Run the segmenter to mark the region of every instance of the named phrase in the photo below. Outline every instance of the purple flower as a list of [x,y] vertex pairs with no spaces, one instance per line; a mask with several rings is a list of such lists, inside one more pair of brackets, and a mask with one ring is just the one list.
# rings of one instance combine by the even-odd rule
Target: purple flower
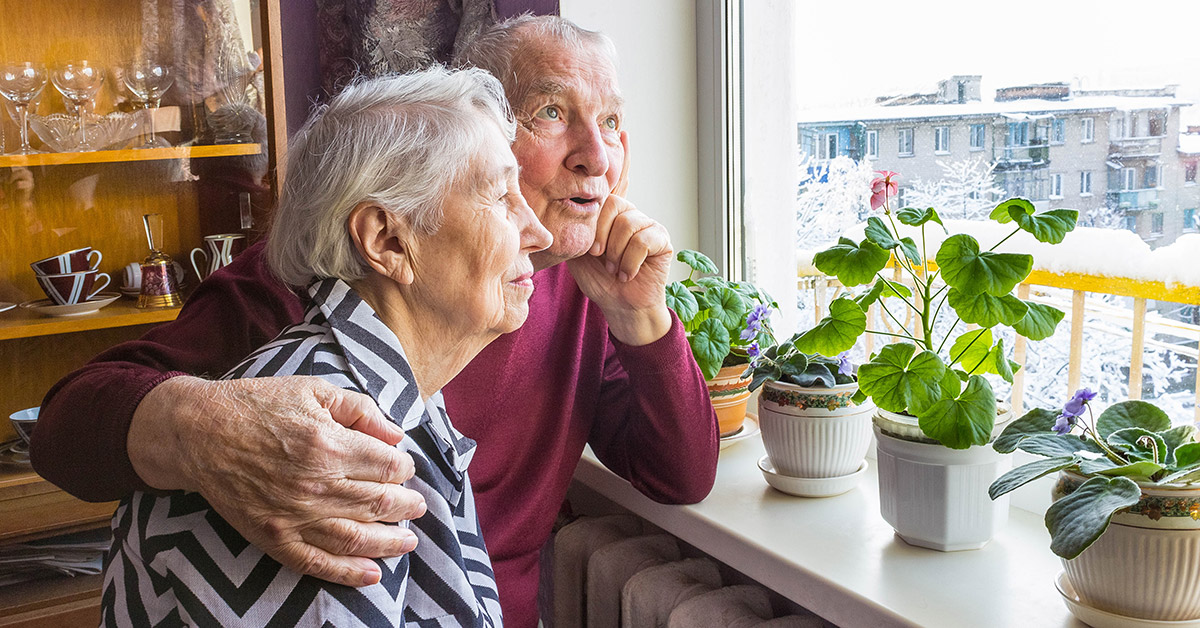
[[1076,391],[1073,397],[1065,405],[1061,416],[1069,417],[1073,419],[1082,415],[1085,407],[1096,395],[1096,393],[1087,388],[1083,388]]
[[761,304],[757,304],[747,316],[747,325],[740,335],[741,339],[748,340],[754,339],[762,329],[763,322],[769,319],[772,312],[768,306]]
[[854,374],[853,367],[850,361],[848,351],[844,351],[837,356],[839,361],[838,370],[839,374],[847,376],[851,376]]
[[757,341],[748,346],[747,350],[747,354],[751,361],[753,363],[761,354],[758,342]]
[[1071,430],[1075,423],[1077,417],[1064,414],[1059,415],[1052,429],[1057,435],[1065,435]]

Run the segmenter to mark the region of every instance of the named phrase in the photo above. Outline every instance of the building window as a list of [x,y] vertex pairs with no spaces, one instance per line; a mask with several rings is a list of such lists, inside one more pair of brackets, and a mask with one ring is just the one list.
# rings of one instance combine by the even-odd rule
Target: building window
[[1137,219],[1136,214],[1131,214],[1123,217],[1124,228],[1129,231],[1136,232],[1137,230]]
[[1080,172],[1080,196],[1092,196],[1092,173],[1088,171]]
[[1151,214],[1151,226],[1150,230],[1151,234],[1160,235],[1163,233],[1164,227],[1164,215],[1160,211],[1155,213]]
[[1029,144],[1029,122],[1020,122],[1018,123],[1009,123],[1006,145],[1010,147],[1025,146]]
[[914,153],[914,145],[913,141],[914,135],[914,128],[904,128],[898,130],[898,154],[901,156],[912,156]]
[[1197,175],[1197,162],[1190,162],[1185,164],[1184,169],[1184,179],[1185,183],[1195,183]]
[[1144,189],[1152,189],[1158,186],[1158,165],[1149,165],[1145,167],[1144,174]]
[[1081,119],[1081,143],[1089,143],[1094,142],[1094,118],[1088,117]]
[[950,126],[940,126],[934,128],[934,151],[938,154],[946,154],[950,152]]
[[1185,230],[1194,231],[1197,229],[1196,216],[1196,209],[1194,208],[1184,209],[1183,216],[1183,227]]
[[1065,120],[1059,119],[1052,120],[1051,138],[1050,139],[1052,144],[1063,144],[1065,141]]
[[1131,190],[1135,189],[1134,185],[1136,173],[1134,168],[1122,168],[1121,175],[1122,190]]
[[837,133],[826,133],[821,137],[821,141],[818,148],[818,159],[832,159],[838,157],[838,137]]
[[878,134],[878,130],[868,130],[866,134],[867,154],[868,158],[877,159],[879,155]]
[[970,127],[970,150],[983,150],[985,147],[985,124],[972,124]]
[[1059,174],[1051,174],[1049,178],[1049,198],[1062,198],[1062,188],[1063,176],[1060,172]]

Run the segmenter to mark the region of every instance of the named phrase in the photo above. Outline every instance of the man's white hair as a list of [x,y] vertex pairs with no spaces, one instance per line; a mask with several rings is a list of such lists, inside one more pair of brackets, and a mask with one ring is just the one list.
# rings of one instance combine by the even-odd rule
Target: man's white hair
[[462,183],[479,153],[485,133],[495,132],[497,125],[511,143],[515,137],[515,123],[499,82],[480,68],[454,71],[436,67],[419,72],[356,81],[318,109],[289,141],[286,176],[267,245],[267,260],[273,272],[288,285],[303,286],[315,278],[331,277],[351,281],[362,278],[368,271],[350,236],[346,225],[352,210],[363,202],[375,204],[398,215],[420,233],[431,234],[442,224],[442,205],[451,186]]

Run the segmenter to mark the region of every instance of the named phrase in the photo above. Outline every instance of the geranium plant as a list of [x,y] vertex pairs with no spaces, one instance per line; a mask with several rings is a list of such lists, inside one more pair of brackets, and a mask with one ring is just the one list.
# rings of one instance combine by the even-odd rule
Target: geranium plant
[[1075,490],[1051,505],[1044,518],[1051,537],[1051,551],[1063,558],[1070,559],[1079,555],[1102,534],[1117,511],[1138,504],[1141,494],[1138,483],[1168,484],[1200,481],[1200,442],[1196,442],[1196,429],[1190,425],[1173,426],[1167,414],[1151,403],[1133,400],[1116,403],[1094,417],[1090,403],[1095,395],[1086,388],[1075,393],[1062,410],[1034,409],[1005,428],[992,445],[996,451],[1006,454],[1019,449],[1044,458],[1013,469],[996,480],[988,490],[993,499],[1045,475],[1067,469],[1087,478]]
[[722,367],[749,363],[750,359],[758,356],[760,346],[773,345],[775,341],[770,325],[770,314],[777,305],[768,295],[749,283],[726,280],[718,275],[718,268],[710,258],[695,250],[681,250],[676,257],[691,269],[685,280],[670,283],[666,290],[667,305],[674,311],[684,325],[693,354],[705,377],[711,380]]
[[[956,450],[989,442],[996,418],[996,399],[985,374],[994,373],[1011,382],[1015,364],[1008,359],[1008,347],[992,333],[997,326],[1008,326],[1022,336],[1035,341],[1049,337],[1065,314],[1057,308],[1020,299],[1011,292],[1033,269],[1032,255],[995,252],[998,246],[1021,230],[1041,241],[1057,245],[1075,227],[1078,212],[1067,208],[1037,212],[1030,201],[1016,197],[1002,202],[990,214],[991,219],[1014,227],[1012,232],[986,249],[969,233],[950,234],[934,208],[891,208],[891,199],[898,191],[896,172],[882,172],[872,183],[871,207],[883,215],[868,218],[863,241],[841,238],[836,245],[815,255],[814,263],[821,272],[836,277],[845,287],[868,286],[858,295],[845,296],[830,302],[828,315],[794,342],[799,351],[834,356],[851,348],[865,332],[900,339],[873,354],[858,370],[859,394],[871,398],[880,409],[916,416],[921,431],[928,437]],[[867,310],[877,302],[899,331],[867,330]],[[928,255],[926,234],[930,228],[940,228],[947,234],[932,257]],[[888,263],[897,264],[914,288],[883,276]],[[914,331],[906,330],[900,319],[910,309],[918,322]],[[920,242],[900,233],[899,224],[919,231]],[[964,323],[978,327],[957,336],[952,335]],[[942,326],[941,317],[951,318]]]

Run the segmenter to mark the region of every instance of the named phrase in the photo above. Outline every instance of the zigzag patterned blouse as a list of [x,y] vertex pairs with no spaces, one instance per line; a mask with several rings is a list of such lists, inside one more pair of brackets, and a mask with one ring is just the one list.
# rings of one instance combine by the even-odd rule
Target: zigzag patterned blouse
[[405,486],[424,495],[428,513],[408,524],[418,537],[418,548],[404,556],[377,560],[383,575],[380,583],[355,589],[292,572],[254,547],[218,515],[198,493],[176,493],[163,497],[140,492],[122,501],[113,518],[113,544],[106,558],[102,599],[102,626],[379,626],[501,626],[501,612],[492,568],[480,532],[467,469],[476,444],[456,431],[448,420],[440,392],[423,402],[399,341],[364,301],[342,280],[327,279],[314,282],[307,289],[312,300],[303,322],[290,327],[227,374],[224,379],[281,375],[316,375],[343,388],[369,394],[389,418],[401,425],[407,434],[398,447],[412,454],[417,472]]

